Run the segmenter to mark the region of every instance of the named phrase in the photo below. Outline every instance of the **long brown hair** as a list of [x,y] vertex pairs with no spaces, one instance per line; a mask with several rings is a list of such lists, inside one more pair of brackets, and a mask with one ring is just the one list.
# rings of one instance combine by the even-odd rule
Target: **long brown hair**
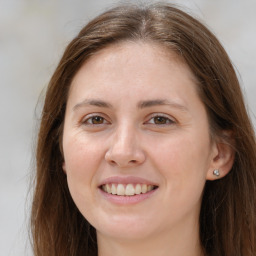
[[211,129],[212,137],[220,137],[225,129],[232,133],[232,140],[222,137],[223,142],[231,143],[235,150],[235,160],[231,171],[227,176],[216,181],[207,181],[203,196],[200,218],[200,237],[202,245],[207,255],[253,256],[256,254],[256,152],[254,132],[245,107],[243,98],[236,74],[229,58],[217,39],[207,28],[194,18],[170,4],[155,4],[141,7],[132,5],[116,7],[102,14],[86,25],[67,47],[61,60],[49,83],[42,113],[40,130],[38,135],[37,154],[37,169],[31,219],[31,225],[34,254],[38,256],[59,255],[64,256],[97,255],[97,244],[95,230],[79,212],[70,195],[67,184],[66,176],[62,168],[63,159],[61,146],[65,109],[70,85],[74,76],[84,62],[92,55],[101,49],[115,43],[125,41],[138,41],[155,42],[178,54],[190,68],[197,79],[199,95],[207,110]]

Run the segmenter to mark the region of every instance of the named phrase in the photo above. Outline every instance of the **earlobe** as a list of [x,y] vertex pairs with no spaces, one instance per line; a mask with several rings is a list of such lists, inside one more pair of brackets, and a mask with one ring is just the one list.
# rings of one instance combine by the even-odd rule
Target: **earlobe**
[[65,174],[66,172],[66,167],[65,162],[63,162],[62,167],[62,168],[64,172]]
[[235,154],[234,149],[231,144],[229,144],[226,142],[220,142],[218,143],[216,142],[213,156],[210,167],[207,174],[207,180],[214,180],[222,178],[227,175],[232,168],[234,162]]

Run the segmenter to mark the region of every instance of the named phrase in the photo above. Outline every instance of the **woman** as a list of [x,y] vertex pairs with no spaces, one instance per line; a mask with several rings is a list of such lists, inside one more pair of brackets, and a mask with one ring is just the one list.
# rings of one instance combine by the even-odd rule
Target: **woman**
[[195,19],[171,5],[157,4],[141,8],[137,6],[119,6],[104,13],[89,23],[68,46],[49,84],[45,100],[37,146],[37,170],[31,222],[35,255],[191,255],[214,255],[251,256],[256,254],[255,195],[256,161],[254,132],[246,111],[238,80],[227,54],[213,34]]

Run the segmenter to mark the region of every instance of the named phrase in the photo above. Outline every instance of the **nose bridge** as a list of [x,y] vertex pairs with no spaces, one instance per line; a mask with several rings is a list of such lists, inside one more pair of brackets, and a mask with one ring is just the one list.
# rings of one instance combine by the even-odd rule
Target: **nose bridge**
[[135,127],[126,123],[123,123],[117,127],[115,135],[113,139],[113,143],[112,146],[113,146],[120,150],[124,149],[127,154],[129,151],[133,151],[133,147],[135,146],[136,140],[136,131]]
[[117,126],[113,134],[109,148],[106,154],[106,160],[113,164],[115,164],[121,167],[124,167],[136,164],[142,163],[145,158],[144,153],[140,145],[138,137],[138,130],[134,125],[126,123],[128,122],[123,122]]

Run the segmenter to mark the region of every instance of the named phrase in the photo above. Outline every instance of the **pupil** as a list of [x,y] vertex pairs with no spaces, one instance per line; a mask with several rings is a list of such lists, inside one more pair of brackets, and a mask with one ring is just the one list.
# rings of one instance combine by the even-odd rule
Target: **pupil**
[[93,117],[92,122],[95,124],[101,124],[103,122],[103,118],[99,116],[95,116],[97,117]]
[[166,118],[162,117],[155,117],[155,123],[158,124],[165,124],[166,122]]

